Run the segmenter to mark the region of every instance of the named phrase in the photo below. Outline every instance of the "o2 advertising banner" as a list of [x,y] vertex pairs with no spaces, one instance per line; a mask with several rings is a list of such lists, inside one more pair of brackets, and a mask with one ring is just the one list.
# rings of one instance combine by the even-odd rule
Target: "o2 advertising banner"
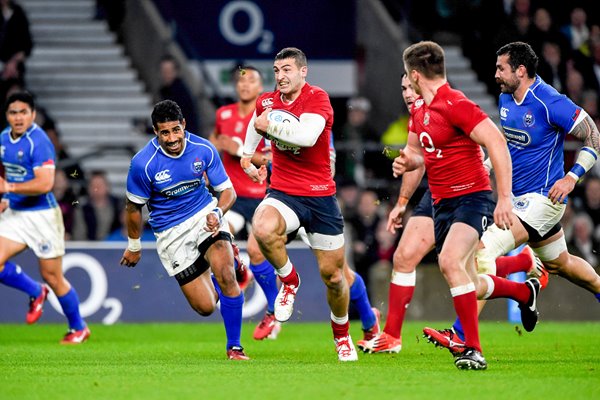
[[213,83],[217,84],[220,90],[232,95],[233,89],[230,83],[232,68],[241,63],[255,66],[263,71],[265,91],[273,86],[272,62],[276,53],[286,47],[298,47],[307,54],[309,65],[309,82],[325,89],[332,96],[340,97],[353,95],[356,90],[356,33],[355,2],[338,0],[331,1],[313,0],[301,0],[290,2],[271,0],[227,0],[205,1],[173,0],[153,0],[159,11],[173,31],[175,37],[191,59],[201,63]]
[[[67,242],[67,252],[63,259],[63,269],[66,277],[78,292],[81,312],[86,321],[94,323],[113,324],[119,322],[179,322],[222,321],[218,309],[210,317],[202,317],[194,312],[185,299],[175,278],[169,277],[159,260],[154,243],[143,243],[141,262],[134,269],[118,265],[127,243],[111,242]],[[302,277],[302,285],[299,291],[292,321],[329,321],[329,310],[326,300],[325,287],[320,278],[315,257],[307,247],[300,243],[290,245],[289,254]],[[24,323],[29,301],[27,294],[0,284],[0,323]],[[260,287],[254,282],[246,289],[243,315],[245,320],[260,321],[266,309],[266,299]],[[40,280],[38,261],[33,253],[27,250],[13,259],[26,273],[36,280]],[[58,300],[51,291],[40,322],[65,322]],[[239,243],[243,260],[249,262],[244,243]]]

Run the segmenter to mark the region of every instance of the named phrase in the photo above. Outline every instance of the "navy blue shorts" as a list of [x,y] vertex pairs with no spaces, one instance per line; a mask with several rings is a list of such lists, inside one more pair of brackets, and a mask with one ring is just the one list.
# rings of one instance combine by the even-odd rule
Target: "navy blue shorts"
[[325,235],[338,235],[343,234],[344,224],[343,219],[339,205],[335,196],[312,197],[306,196],[292,196],[270,188],[267,192],[267,198],[275,199],[283,203],[291,209],[299,219],[300,225],[304,227],[307,233],[317,233]]
[[239,214],[248,222],[252,221],[252,218],[256,209],[260,203],[264,199],[260,198],[238,197],[230,210],[235,212]]
[[414,216],[419,216],[433,218],[433,205],[432,200],[431,193],[428,188],[423,195],[420,201],[413,211],[411,215]]
[[447,235],[452,224],[460,222],[464,223],[472,227],[477,231],[480,239],[487,226],[493,224],[493,213],[495,206],[491,191],[483,191],[460,196],[453,198],[443,199],[438,203],[433,205],[434,215],[433,213],[436,246],[436,250],[438,254],[440,253]]

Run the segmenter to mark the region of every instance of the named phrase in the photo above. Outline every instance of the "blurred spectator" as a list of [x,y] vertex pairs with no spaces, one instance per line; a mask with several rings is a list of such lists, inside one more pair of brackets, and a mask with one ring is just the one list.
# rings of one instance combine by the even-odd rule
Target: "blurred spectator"
[[498,28],[494,41],[494,49],[497,49],[509,42],[520,41],[529,42],[529,33],[532,23],[531,12],[532,14],[530,0],[514,0],[512,7],[512,12],[508,20]]
[[0,98],[6,99],[7,83],[12,80],[16,80],[24,86],[25,61],[30,54],[33,47],[32,37],[29,28],[29,22],[25,12],[21,6],[10,0],[0,0],[0,67],[1,71],[0,92]]
[[581,73],[577,70],[573,68],[569,68],[567,73],[565,94],[576,104],[581,104],[583,101],[583,95],[585,88],[583,77]]
[[64,171],[60,169],[56,169],[54,186],[53,188],[53,192],[56,198],[62,213],[65,227],[65,240],[70,240],[72,237],[75,210],[77,203],[77,198]]
[[565,94],[566,88],[567,66],[562,57],[561,49],[559,45],[553,42],[544,42],[542,45],[541,57],[539,62],[538,73],[543,80],[554,87],[558,91]]
[[573,235],[573,223],[574,217],[576,213],[573,205],[574,201],[568,201],[566,204],[565,211],[560,221],[562,227],[564,232],[565,238],[565,242],[569,243]]
[[87,197],[82,199],[79,206],[76,211],[73,229],[73,240],[103,240],[108,234],[121,227],[120,214],[124,200],[121,200],[111,195],[109,184],[106,175],[103,171],[93,171],[89,180],[87,191]]
[[126,8],[125,7],[125,0],[96,0],[96,19],[103,19],[107,21],[110,30],[116,33],[118,42],[122,42],[122,25],[124,20]]
[[200,128],[197,104],[190,91],[180,76],[180,66],[173,56],[167,55],[162,57],[159,65],[160,73],[160,79],[161,85],[159,91],[159,97],[158,101],[167,99],[175,101],[180,107],[185,118],[187,130],[199,136],[203,136],[203,133],[199,131]]
[[591,175],[584,180],[584,189],[583,198],[578,200],[575,206],[578,210],[587,213],[592,219],[595,226],[600,226],[600,177]]
[[553,24],[552,18],[548,10],[544,8],[538,8],[535,12],[533,18],[533,24],[528,34],[530,40],[530,44],[536,53],[537,55],[542,54],[543,50],[543,44],[548,42],[556,44],[560,50],[560,54],[567,55],[569,54],[570,45],[565,38]]
[[570,18],[570,23],[562,27],[560,31],[568,41],[572,50],[575,51],[581,51],[586,54],[584,47],[590,35],[590,31],[587,25],[587,14],[584,9],[577,7],[571,11]]
[[[126,224],[127,211],[124,209],[122,209],[119,216],[121,226],[108,234],[104,239],[106,241],[128,241],[128,234]],[[141,241],[156,241],[154,234],[148,224],[146,217],[144,220],[143,230],[140,237]]]
[[365,281],[365,286],[369,287],[368,279],[370,267],[379,259],[376,231],[380,218],[378,214],[379,205],[379,200],[376,193],[370,190],[365,190],[360,195],[356,216],[348,221],[353,231],[353,240],[352,244],[354,259],[355,270],[362,276]]
[[369,115],[371,108],[371,103],[366,97],[354,97],[348,100],[347,105],[348,114],[346,123],[342,126],[340,141],[336,141],[337,155],[337,159],[336,168],[337,174],[346,179],[352,180],[362,187],[366,185],[365,169],[370,159],[366,154],[368,146],[373,146],[377,147],[379,139],[377,133],[369,124]]
[[83,170],[77,161],[71,158],[65,145],[60,139],[60,134],[53,119],[51,118],[43,107],[37,107],[35,121],[47,134],[54,146],[57,155],[58,167],[64,170],[68,179],[77,186],[73,189],[77,194],[85,178]]
[[586,111],[595,122],[600,129],[600,115],[598,105],[598,92],[591,89],[584,90],[582,103],[580,104],[582,108]]
[[600,94],[600,33],[591,37],[589,41],[590,58],[580,58],[579,60],[578,67],[582,72],[587,87],[594,90]]
[[570,242],[568,243],[570,251],[575,255],[584,259],[594,267],[598,266],[598,244],[594,239],[593,235],[594,231],[594,225],[590,216],[585,213],[579,213],[575,215],[573,223],[573,235]]

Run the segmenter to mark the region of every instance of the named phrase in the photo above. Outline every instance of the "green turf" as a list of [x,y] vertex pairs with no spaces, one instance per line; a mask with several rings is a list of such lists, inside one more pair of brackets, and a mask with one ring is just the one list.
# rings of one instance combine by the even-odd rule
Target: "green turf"
[[[290,323],[285,325],[278,340],[258,342],[251,340],[253,325],[243,325],[243,343],[252,360],[248,362],[233,362],[226,359],[223,326],[219,324],[124,324],[112,326],[92,325],[92,338],[84,345],[68,347],[57,345],[65,326],[48,324],[32,326],[0,324],[0,399],[242,399],[402,399],[406,398],[439,399],[600,399],[600,323],[541,323],[532,334],[525,333],[507,323],[481,323],[482,344],[489,367],[487,371],[458,371],[448,351],[437,349],[420,337],[424,322],[413,322],[405,324],[403,350],[398,354],[359,355],[359,362],[342,364],[336,360],[329,324]],[[361,337],[358,320],[351,327],[355,341]],[[439,323],[432,326],[444,327]]]

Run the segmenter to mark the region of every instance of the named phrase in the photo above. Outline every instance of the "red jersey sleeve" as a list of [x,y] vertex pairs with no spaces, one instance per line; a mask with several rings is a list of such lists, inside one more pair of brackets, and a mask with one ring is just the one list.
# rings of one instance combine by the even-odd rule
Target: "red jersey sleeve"
[[449,114],[452,125],[459,128],[462,132],[463,131],[468,137],[477,124],[489,117],[487,115],[477,104],[466,98],[463,98],[454,103]]

